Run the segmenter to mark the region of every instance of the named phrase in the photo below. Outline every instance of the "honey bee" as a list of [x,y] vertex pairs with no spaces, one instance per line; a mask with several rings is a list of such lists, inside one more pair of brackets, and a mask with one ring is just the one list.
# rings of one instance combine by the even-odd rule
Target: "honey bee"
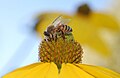
[[45,39],[46,41],[57,40],[58,37],[62,37],[63,39],[67,38],[65,36],[71,35],[72,29],[69,25],[68,27],[67,24],[70,20],[68,19],[64,19],[60,16],[58,17],[54,20],[50,26],[49,25],[46,31],[44,31]]

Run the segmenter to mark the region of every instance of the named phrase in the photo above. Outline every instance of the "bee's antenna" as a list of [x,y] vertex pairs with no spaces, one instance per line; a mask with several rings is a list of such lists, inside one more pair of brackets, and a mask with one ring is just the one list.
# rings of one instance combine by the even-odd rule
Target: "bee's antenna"
[[52,23],[52,24],[58,19],[63,15],[60,15],[56,18],[55,19]]

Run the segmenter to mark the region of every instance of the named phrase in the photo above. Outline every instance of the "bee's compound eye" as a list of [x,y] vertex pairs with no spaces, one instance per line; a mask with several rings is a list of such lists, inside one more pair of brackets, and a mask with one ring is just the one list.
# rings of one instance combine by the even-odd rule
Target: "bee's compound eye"
[[50,34],[48,32],[44,31],[44,35],[46,36],[50,36]]

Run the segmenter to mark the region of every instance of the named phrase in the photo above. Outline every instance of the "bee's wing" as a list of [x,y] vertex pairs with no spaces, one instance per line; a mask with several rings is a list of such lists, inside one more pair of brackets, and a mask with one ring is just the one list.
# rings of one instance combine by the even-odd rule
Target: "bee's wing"
[[62,18],[63,17],[59,16],[53,21],[52,25],[54,25],[56,27],[61,21]]
[[70,21],[70,19],[61,19],[60,24],[64,24],[67,25]]
[[65,25],[69,23],[70,19],[65,19],[61,17],[63,16],[60,16],[58,17],[54,20],[52,24],[56,27],[58,25],[65,24]]

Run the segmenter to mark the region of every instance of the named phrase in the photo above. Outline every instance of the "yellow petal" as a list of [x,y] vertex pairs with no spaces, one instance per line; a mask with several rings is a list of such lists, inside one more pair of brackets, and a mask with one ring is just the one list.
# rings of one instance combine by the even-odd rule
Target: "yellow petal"
[[[1,78],[45,78],[46,75],[46,78],[55,78],[53,77],[57,78],[58,74],[56,73],[58,73],[57,68],[54,63],[37,63],[27,66],[24,67],[16,70],[7,74]],[[55,76],[51,77],[51,73],[54,73]]]
[[46,74],[45,78],[58,78],[58,69],[56,65],[57,64],[51,63],[50,67],[47,73]]
[[70,70],[66,64],[62,64],[62,67],[60,71],[59,78],[79,78],[79,76],[77,76],[71,69]]
[[120,78],[120,74],[119,74],[108,69],[102,67],[89,65],[81,64],[77,64],[76,66],[80,69],[81,69],[90,74],[96,78]]
[[[88,42],[87,40],[87,45],[91,47],[91,48],[96,50],[98,52],[105,57],[108,56],[108,57],[111,56],[111,51],[100,37],[96,34],[94,34],[94,37],[91,37],[87,38]],[[83,44],[84,44],[84,43],[83,42]]]
[[61,69],[59,77],[62,78],[94,78],[94,77],[81,69],[80,69],[74,65],[72,64],[62,64],[62,69]]
[[[91,25],[82,20],[78,19],[77,20],[77,16],[76,18],[72,20],[69,24],[73,29],[73,33],[75,40],[82,44],[88,45],[89,46],[94,49],[102,55],[105,56],[110,56],[111,54],[111,52],[109,51],[111,51],[107,46],[102,40],[102,38],[100,38],[98,31],[98,29],[97,29]],[[77,21],[78,20],[80,21]]]
[[115,18],[114,17],[113,18],[111,14],[111,16],[109,15],[104,14],[100,13],[92,13],[92,15],[90,19],[89,19],[91,23],[92,23],[94,27],[102,28],[103,27],[110,29],[110,30],[119,31],[119,25]]
[[35,63],[21,68],[19,68],[9,73],[2,77],[5,78],[10,78],[19,77],[20,74],[21,76],[24,75],[24,72],[29,71],[29,70],[34,68],[37,67],[37,66],[43,64],[41,63]]

